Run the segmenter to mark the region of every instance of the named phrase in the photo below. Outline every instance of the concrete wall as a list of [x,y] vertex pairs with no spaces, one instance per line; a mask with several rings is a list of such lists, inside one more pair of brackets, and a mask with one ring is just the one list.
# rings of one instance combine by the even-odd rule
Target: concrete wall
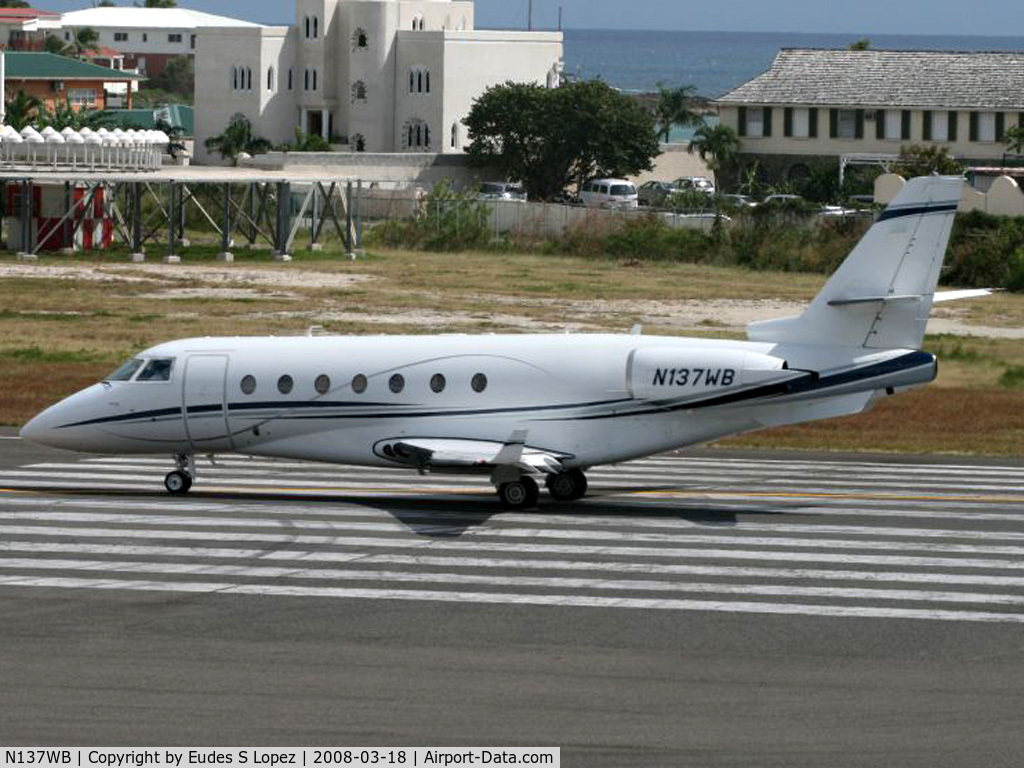
[[654,169],[648,172],[644,172],[630,179],[638,186],[650,180],[671,181],[683,177],[703,176],[711,179],[715,176],[698,154],[688,152],[688,144],[662,144],[662,155],[654,159]]
[[350,179],[362,179],[367,182],[390,187],[401,186],[417,186],[428,189],[441,180],[449,180],[459,189],[473,188],[482,182],[499,178],[493,169],[472,167],[466,155],[448,155],[437,153],[359,153],[347,152],[325,153],[287,153],[273,152],[246,160],[240,164],[246,167],[273,170],[317,170],[323,178]]
[[[1005,216],[1024,216],[1024,193],[1016,181],[1009,177],[1003,176],[997,178],[990,186],[988,192],[982,192],[972,187],[966,187],[959,209],[961,212],[980,211],[994,215]],[[886,205],[893,200],[906,183],[903,178],[895,174],[886,174],[877,179],[875,185],[875,203]]]
[[[521,83],[536,83],[543,86],[557,85],[562,68],[563,38],[562,33],[489,31],[465,32],[446,30],[440,43],[443,59],[443,89],[438,131],[440,140],[439,151],[450,153],[463,151],[468,143],[462,122],[468,115],[474,101],[489,88],[510,81]],[[416,36],[430,33],[400,33],[401,49]],[[458,126],[457,146],[452,146],[452,126]]]

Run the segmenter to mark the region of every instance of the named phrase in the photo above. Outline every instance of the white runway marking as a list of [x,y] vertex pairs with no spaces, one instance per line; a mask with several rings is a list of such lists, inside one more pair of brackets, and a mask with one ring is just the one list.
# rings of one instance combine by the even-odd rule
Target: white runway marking
[[107,579],[0,577],[0,586],[162,592],[210,593],[233,595],[422,601],[436,602],[569,607],[580,607],[816,616],[835,618],[894,618],[924,620],[1024,624],[1024,614],[870,607],[807,605],[792,603],[773,603],[594,597],[575,595],[540,595],[418,590],[395,590],[257,585],[209,582],[170,582]]
[[[16,588],[97,590],[316,599],[355,599],[856,618],[1024,623],[1024,468],[987,466],[661,457],[590,473],[595,497],[574,507],[560,504],[536,513],[505,513],[493,501],[486,479],[469,477],[422,477],[406,472],[239,458],[201,465],[197,489],[239,489],[245,496],[176,499],[160,495],[167,460],[99,458],[45,463],[0,472],[0,487],[51,488],[51,493],[0,493],[0,600]],[[137,496],[99,496],[111,490],[136,492]],[[93,495],[64,494],[62,488],[88,491]]]

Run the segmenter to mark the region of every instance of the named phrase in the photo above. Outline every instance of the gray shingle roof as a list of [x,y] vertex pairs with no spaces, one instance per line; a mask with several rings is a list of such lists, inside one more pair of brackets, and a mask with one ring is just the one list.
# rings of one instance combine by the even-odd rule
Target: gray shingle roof
[[863,51],[812,49],[783,49],[777,56],[770,70],[721,97],[718,102],[722,104],[894,107],[941,109],[1024,111],[1024,52],[970,52],[877,50]]

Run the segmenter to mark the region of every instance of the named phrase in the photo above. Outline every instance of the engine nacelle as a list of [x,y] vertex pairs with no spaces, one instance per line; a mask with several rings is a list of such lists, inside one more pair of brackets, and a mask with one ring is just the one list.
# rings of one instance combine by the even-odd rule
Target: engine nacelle
[[636,350],[631,358],[628,378],[633,397],[653,401],[673,400],[698,395],[713,395],[755,385],[787,380],[793,377],[785,360],[767,355],[736,350],[714,350],[667,348],[653,348]]

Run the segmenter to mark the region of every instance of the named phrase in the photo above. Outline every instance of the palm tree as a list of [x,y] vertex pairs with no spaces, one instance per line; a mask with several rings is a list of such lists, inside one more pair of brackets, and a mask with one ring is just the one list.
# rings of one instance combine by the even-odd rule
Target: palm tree
[[235,164],[239,155],[244,152],[250,155],[261,154],[269,151],[272,147],[271,143],[265,139],[253,135],[251,122],[243,115],[237,112],[231,119],[225,131],[221,134],[207,139],[205,143],[207,150],[218,152],[222,158],[231,160]]
[[33,122],[39,112],[44,106],[42,101],[34,95],[28,95],[20,88],[15,97],[6,103],[6,123],[17,130],[21,130]]
[[710,126],[705,124],[698,128],[688,148],[689,153],[697,152],[711,170],[717,172],[730,165],[736,160],[740,147],[740,141],[735,131],[727,125]]
[[693,107],[694,97],[696,93],[696,87],[692,85],[681,86],[676,88],[668,88],[659,82],[659,100],[654,110],[656,124],[657,136],[660,141],[665,142],[669,140],[673,127],[681,127],[698,126],[703,124],[703,118]]

